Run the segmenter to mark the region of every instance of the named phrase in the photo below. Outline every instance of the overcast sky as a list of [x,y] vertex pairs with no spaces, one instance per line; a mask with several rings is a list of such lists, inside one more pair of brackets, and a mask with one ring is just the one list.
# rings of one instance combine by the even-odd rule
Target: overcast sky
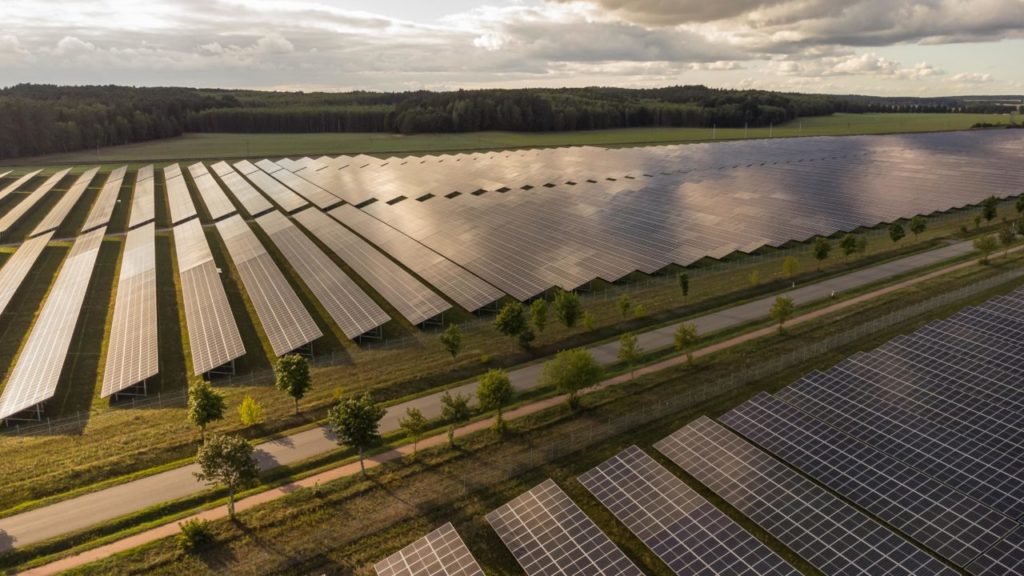
[[809,92],[923,95],[1024,93],[1024,0],[594,0],[150,0],[3,0],[3,23],[0,27],[0,83],[118,84],[314,90],[391,90],[499,87],[612,85],[639,87],[700,83],[715,87],[779,89]]

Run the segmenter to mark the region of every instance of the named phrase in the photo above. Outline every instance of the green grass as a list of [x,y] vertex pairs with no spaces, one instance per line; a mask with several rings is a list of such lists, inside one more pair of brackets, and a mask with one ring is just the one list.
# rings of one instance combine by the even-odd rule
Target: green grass
[[404,135],[389,133],[256,134],[219,133],[211,134],[188,134],[171,139],[71,153],[10,160],[0,164],[8,166],[27,166],[43,164],[153,162],[190,159],[251,158],[312,155],[367,154],[379,156],[557,146],[628,146],[753,138],[871,134],[965,130],[977,123],[1009,123],[1009,115],[963,114],[838,114],[833,116],[807,118],[771,128],[732,129],[692,128],[635,128],[587,131],[532,133],[498,132]]

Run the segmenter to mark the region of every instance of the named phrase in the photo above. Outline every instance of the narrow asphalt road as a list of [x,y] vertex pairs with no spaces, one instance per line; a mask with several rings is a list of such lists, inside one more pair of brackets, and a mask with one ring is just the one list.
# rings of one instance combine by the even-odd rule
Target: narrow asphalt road
[[[0,551],[31,544],[88,527],[168,501],[197,493],[207,488],[192,475],[198,468],[193,464],[174,469],[0,519]],[[823,299],[832,294],[854,289],[964,255],[973,250],[970,242],[958,242],[940,248],[860,270],[817,283],[799,287],[784,293],[799,305]],[[325,427],[318,427],[256,446],[256,456],[263,470],[302,461],[337,448],[337,442]],[[692,319],[700,334],[706,335],[766,317],[776,295],[763,298]],[[409,407],[418,408],[428,419],[440,416],[440,393],[434,393],[390,407],[381,424],[382,433],[399,429],[398,421]],[[538,386],[544,362],[539,362],[509,371],[512,384],[519,392]],[[676,324],[638,334],[639,343],[645,350],[653,350],[673,345]],[[616,340],[589,348],[599,363],[608,364],[616,362],[619,344]],[[475,397],[476,381],[456,387],[452,391]]]

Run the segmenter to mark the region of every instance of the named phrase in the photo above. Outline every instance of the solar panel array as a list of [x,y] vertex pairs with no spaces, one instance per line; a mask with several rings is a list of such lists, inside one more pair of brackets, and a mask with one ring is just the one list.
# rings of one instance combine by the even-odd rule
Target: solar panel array
[[450,309],[451,305],[391,260],[385,255],[330,217],[317,209],[311,208],[295,214],[296,220],[336,254],[413,325],[417,325]]
[[230,193],[250,215],[256,216],[273,209],[273,205],[229,165],[225,162],[221,161],[210,166],[227,187]]
[[174,242],[184,305],[194,375],[201,375],[223,366],[244,355],[245,350],[220,278],[220,273],[214,260],[201,224],[196,218],[173,227]]
[[37,225],[29,237],[56,230],[64,221],[68,215],[81,198],[100,168],[95,167],[82,173],[72,185]]
[[113,315],[102,381],[101,399],[123,391],[154,376],[159,372],[158,349],[156,267],[155,254],[155,223],[151,222],[127,232],[122,256]]
[[722,512],[636,446],[632,446],[579,477],[579,481],[631,531],[664,561],[675,574],[711,576],[722,574],[746,576],[799,575],[795,569]]
[[155,180],[152,174],[152,166],[146,166],[150,169],[144,173],[141,169],[137,175],[133,193],[128,228],[132,229],[154,220],[155,218]]
[[8,418],[42,403],[54,396],[70,345],[106,228],[100,228],[78,237],[70,250],[21,350],[0,397],[0,419]]
[[1007,576],[1024,574],[1024,528],[1018,528],[1015,532],[994,546],[968,567],[968,572],[975,576]]
[[275,355],[280,356],[300,348],[321,337],[322,333],[270,255],[256,236],[240,216],[236,215],[218,222],[217,227],[268,339]]
[[121,186],[127,170],[126,165],[112,170],[97,196],[83,226],[82,232],[87,232],[97,227],[108,225],[112,216],[114,208],[117,202]]
[[289,263],[296,273],[348,338],[352,339],[375,329],[389,321],[390,317],[310,239],[283,214],[273,211],[258,217],[256,221]]
[[701,417],[656,444],[657,449],[756,523],[825,574],[906,575],[955,575],[955,571],[817,485],[706,417]]
[[52,175],[32,192],[23,198],[20,202],[16,204],[0,218],[0,237],[6,236],[14,227],[18,225],[47,194],[70,172],[71,168],[67,168]]
[[322,210],[326,210],[341,203],[341,199],[331,194],[325,190],[268,160],[262,160],[256,165],[308,201]]
[[247,161],[242,161],[233,165],[260,190],[285,212],[292,213],[304,207],[308,206],[308,202],[293,191],[282,184],[275,179]]
[[7,260],[0,269],[0,314],[6,311],[7,307],[47,244],[53,238],[53,232],[49,232],[24,241]]
[[625,555],[557,485],[550,479],[488,514],[485,518],[528,576],[600,575],[604,576],[627,575],[642,576],[641,572]]
[[484,573],[450,522],[449,522],[407,546],[396,553],[375,564],[375,570],[378,576],[483,576]]
[[35,170],[21,176],[0,190],[0,200],[2,200],[16,191],[24,184],[33,178],[41,172],[41,170]]
[[165,187],[172,226],[176,225],[197,215],[197,211],[185,181],[178,164],[172,164],[164,168]]
[[228,198],[224,191],[202,163],[196,163],[188,167],[201,199],[214,222],[237,212],[234,205]]

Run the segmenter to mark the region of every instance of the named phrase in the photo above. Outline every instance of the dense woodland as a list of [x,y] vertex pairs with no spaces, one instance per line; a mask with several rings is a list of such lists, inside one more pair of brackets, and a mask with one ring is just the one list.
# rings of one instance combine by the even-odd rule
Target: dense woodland
[[709,89],[703,86],[681,86],[653,89],[596,88],[383,93],[359,92],[333,93],[269,92],[178,88],[140,88],[113,86],[68,87],[24,84],[0,90],[0,159],[70,151],[171,137],[187,132],[303,133],[322,132],[394,132],[407,134],[432,132],[511,131],[558,131],[637,127],[719,127],[766,126],[804,117],[826,115],[838,112],[993,112],[1006,111],[999,99],[919,98],[884,98]]

